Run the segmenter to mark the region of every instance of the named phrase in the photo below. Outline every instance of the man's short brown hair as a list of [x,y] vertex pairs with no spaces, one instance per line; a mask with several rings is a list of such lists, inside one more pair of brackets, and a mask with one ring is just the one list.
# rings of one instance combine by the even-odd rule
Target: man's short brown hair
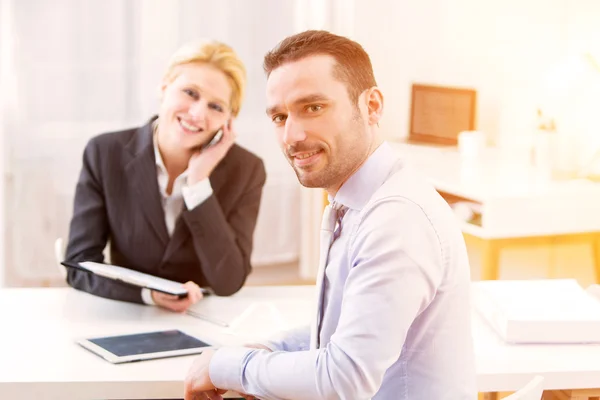
[[310,30],[288,37],[282,41],[272,50],[265,55],[263,67],[268,76],[277,68],[287,63],[296,61],[314,55],[330,55],[337,61],[333,71],[335,77],[346,84],[350,99],[356,104],[361,93],[365,90],[377,85],[375,79],[370,58],[360,44],[345,37],[336,35],[326,31],[318,30]]

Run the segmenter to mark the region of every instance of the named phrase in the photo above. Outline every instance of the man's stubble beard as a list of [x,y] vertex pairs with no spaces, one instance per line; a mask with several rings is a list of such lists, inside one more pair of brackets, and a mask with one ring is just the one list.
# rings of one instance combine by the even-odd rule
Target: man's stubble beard
[[[320,170],[314,178],[310,180],[302,179],[301,170],[300,171],[293,165],[293,161],[290,161],[300,183],[304,186],[310,188],[322,188],[327,189],[338,186],[354,172],[355,166],[359,160],[351,159],[352,160],[345,159],[344,154],[336,154],[340,161],[336,163],[334,159],[329,159],[327,164]],[[365,134],[365,130],[362,117],[357,106],[353,113],[353,117],[349,129],[351,132],[356,133],[353,137],[360,137]],[[328,157],[334,157],[330,153]]]

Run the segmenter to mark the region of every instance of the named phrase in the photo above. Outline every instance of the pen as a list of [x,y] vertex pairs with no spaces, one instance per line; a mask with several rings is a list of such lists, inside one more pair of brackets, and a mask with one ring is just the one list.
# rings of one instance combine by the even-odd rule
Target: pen
[[187,313],[192,316],[203,320],[223,327],[229,327],[229,324],[223,321],[213,317],[203,314],[199,313],[196,311],[191,310],[187,310]]

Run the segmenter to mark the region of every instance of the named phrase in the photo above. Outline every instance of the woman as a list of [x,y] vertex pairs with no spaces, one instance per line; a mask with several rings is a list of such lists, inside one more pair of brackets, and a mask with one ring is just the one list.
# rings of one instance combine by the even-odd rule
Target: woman
[[[183,311],[203,297],[199,286],[211,288],[218,295],[231,295],[240,289],[251,269],[250,262],[252,239],[266,176],[263,163],[257,156],[234,144],[235,134],[231,121],[239,113],[245,85],[245,67],[231,48],[216,41],[185,45],[173,55],[162,83],[160,113],[142,127],[99,135],[90,140],[84,152],[82,171],[77,185],[66,256],[66,261],[103,261],[103,250],[110,240],[110,263],[184,283],[190,295],[182,299],[116,282],[69,267],[67,281],[73,287],[99,296],[126,301],[158,305],[176,311]],[[217,143],[204,148],[221,128],[223,137]]]

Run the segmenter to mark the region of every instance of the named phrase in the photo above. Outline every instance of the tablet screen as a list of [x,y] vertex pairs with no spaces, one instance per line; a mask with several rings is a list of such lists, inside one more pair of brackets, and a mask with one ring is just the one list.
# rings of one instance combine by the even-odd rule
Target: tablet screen
[[210,345],[184,333],[178,330],[170,330],[168,331],[162,331],[128,335],[88,339],[88,341],[120,357],[135,355],[196,348],[201,347],[209,347]]

